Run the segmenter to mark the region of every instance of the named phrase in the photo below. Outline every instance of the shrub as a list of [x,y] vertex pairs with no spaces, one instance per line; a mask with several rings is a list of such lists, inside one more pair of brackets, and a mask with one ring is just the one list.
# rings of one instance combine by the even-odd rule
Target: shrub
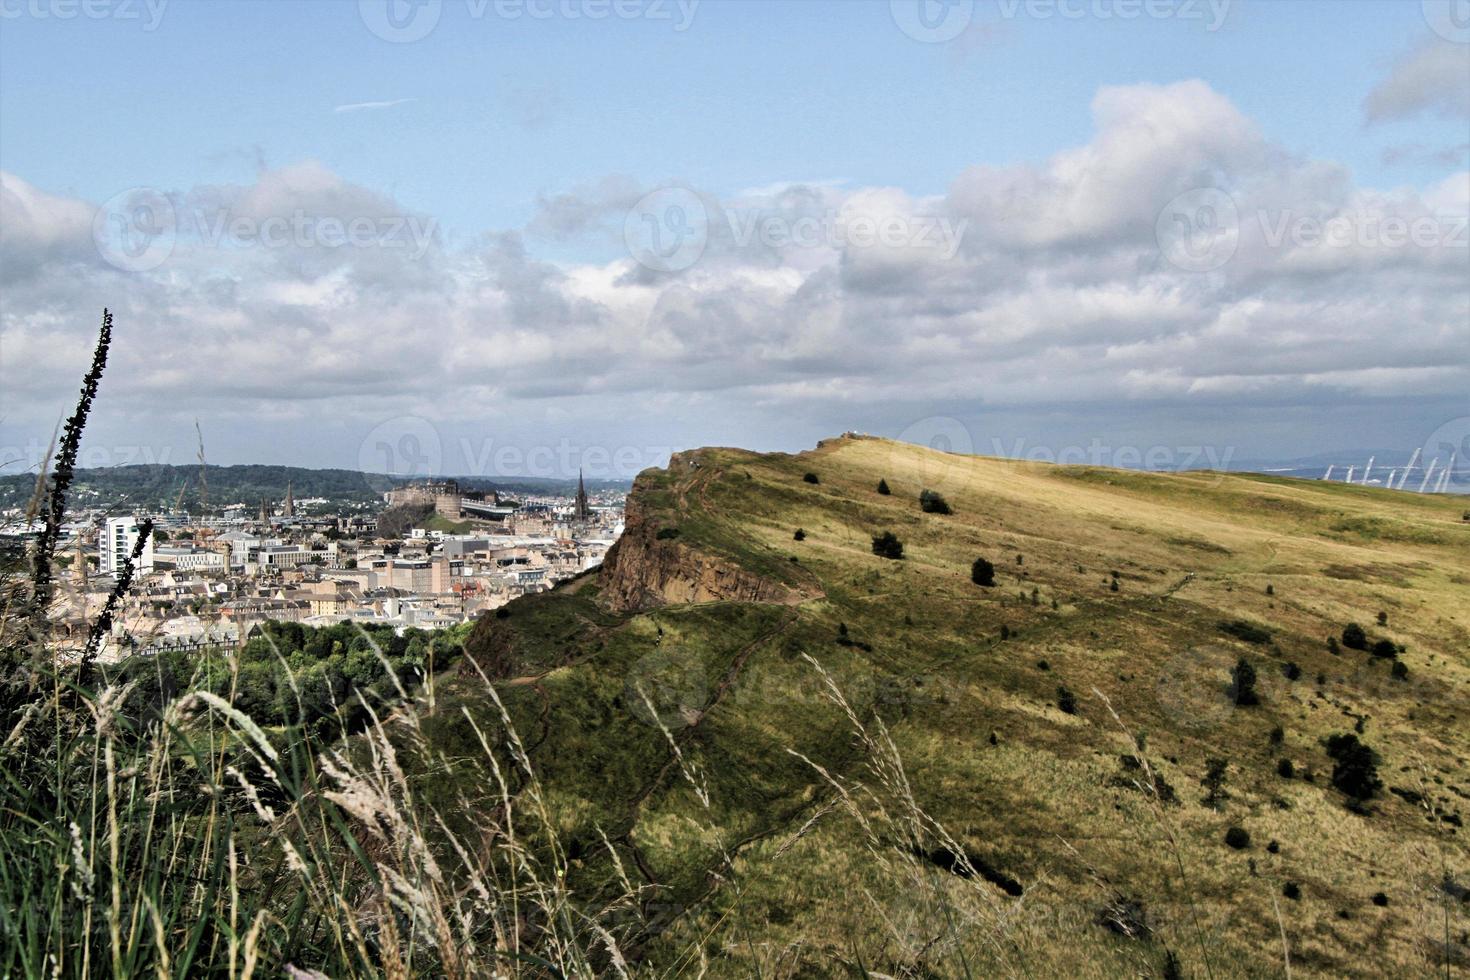
[[1117,579],[1110,580],[1109,588],[1111,592],[1119,592],[1119,587]]
[[1349,623],[1342,631],[1342,645],[1350,649],[1363,650],[1367,648],[1367,639],[1362,627],[1355,623]]
[[820,483],[818,476],[812,472],[806,472],[803,477],[804,482],[815,485]]
[[1284,728],[1280,725],[1275,725],[1269,733],[1269,743],[1274,746],[1282,744],[1284,740]]
[[1391,675],[1394,679],[1403,681],[1407,680],[1409,672],[1405,663],[1400,660],[1395,660],[1391,669]]
[[1259,698],[1255,691],[1256,671],[1249,661],[1241,657],[1231,672],[1232,676],[1231,693],[1233,702],[1239,706],[1250,706],[1259,704]]
[[1075,695],[1066,686],[1059,686],[1057,689],[1057,705],[1060,710],[1067,714],[1072,715],[1076,713],[1076,702]]
[[1361,801],[1373,798],[1381,788],[1382,783],[1377,774],[1377,767],[1380,759],[1377,753],[1364,743],[1354,734],[1339,734],[1328,737],[1325,744],[1328,756],[1333,759],[1335,764],[1331,779],[1332,785],[1352,799]]
[[1273,637],[1270,631],[1263,627],[1243,620],[1232,621],[1219,623],[1218,628],[1227,634],[1248,643],[1263,645],[1269,643]]
[[1277,770],[1279,776],[1286,779],[1291,779],[1295,778],[1295,769],[1291,760],[1287,758],[1283,758],[1278,761]]
[[945,499],[937,492],[925,489],[921,492],[919,500],[922,512],[944,515],[952,514],[952,510]]
[[983,587],[991,587],[995,585],[994,574],[994,567],[992,563],[982,557],[975,559],[972,565],[971,577],[973,583]]
[[1037,661],[1036,668],[1042,671],[1050,671],[1050,665],[1048,661],[1043,659]]
[[876,492],[880,495],[890,495],[891,491],[885,479],[880,479],[876,489]]
[[1274,596],[1274,586],[1268,583],[1265,588],[1265,594],[1268,596]]
[[1232,848],[1237,850],[1241,850],[1249,847],[1251,839],[1249,832],[1242,828],[1238,827],[1230,827],[1227,831],[1224,838],[1226,844]]
[[1300,887],[1295,881],[1289,881],[1284,884],[1282,891],[1283,896],[1290,900],[1296,901],[1300,900]]
[[1373,646],[1371,651],[1374,657],[1389,659],[1398,657],[1398,648],[1391,640],[1385,639],[1380,639]]
[[1371,898],[1372,903],[1376,906],[1381,907],[1386,907],[1389,903],[1388,897],[1385,893],[1380,891],[1374,894]]
[[874,555],[892,560],[902,560],[904,556],[904,546],[892,531],[886,531],[872,538],[872,550]]
[[1288,680],[1295,681],[1299,679],[1302,673],[1300,667],[1293,662],[1287,662],[1282,667],[1282,673]]
[[794,532],[793,539],[796,541],[804,541],[806,537],[806,533],[803,528],[799,528]]
[[1380,627],[1386,627],[1388,618],[1386,611],[1380,611],[1377,615],[1377,622]]
[[1228,796],[1223,787],[1228,769],[1228,761],[1220,758],[1211,758],[1206,760],[1207,766],[1206,773],[1200,784],[1206,788],[1207,792],[1202,802],[1207,806],[1218,809],[1220,805]]
[[657,540],[670,540],[679,537],[681,531],[677,528],[671,527],[665,527],[658,530],[655,536]]
[[1327,648],[1330,653],[1335,656],[1340,655],[1340,647],[1337,638],[1329,636],[1327,640]]

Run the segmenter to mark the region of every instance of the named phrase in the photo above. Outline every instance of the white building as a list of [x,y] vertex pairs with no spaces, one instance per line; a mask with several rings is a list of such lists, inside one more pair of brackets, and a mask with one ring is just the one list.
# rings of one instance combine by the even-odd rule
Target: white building
[[[99,538],[99,571],[104,574],[116,574],[123,569],[137,544],[139,536],[138,520],[135,514],[121,517],[109,518]],[[154,544],[151,534],[144,547],[141,558],[135,571],[140,574],[153,571],[154,565]]]

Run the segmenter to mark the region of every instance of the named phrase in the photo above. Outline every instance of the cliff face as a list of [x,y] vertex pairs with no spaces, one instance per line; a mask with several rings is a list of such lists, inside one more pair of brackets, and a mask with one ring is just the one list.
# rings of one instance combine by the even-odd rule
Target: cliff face
[[637,487],[627,501],[624,534],[606,555],[600,576],[602,600],[614,611],[629,612],[670,604],[728,601],[795,604],[807,597],[802,593],[743,568],[736,562],[706,553],[680,542],[677,538],[658,538],[658,525],[638,499]]

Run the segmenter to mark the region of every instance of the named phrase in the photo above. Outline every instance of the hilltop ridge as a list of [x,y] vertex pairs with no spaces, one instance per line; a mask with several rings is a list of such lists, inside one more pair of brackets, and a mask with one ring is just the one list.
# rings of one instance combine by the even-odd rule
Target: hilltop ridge
[[[639,476],[629,501],[627,533],[600,571],[480,621],[466,652],[494,680],[576,859],[567,882],[591,904],[626,872],[644,899],[626,951],[654,974],[709,954],[711,975],[838,976],[855,967],[898,975],[1034,974],[1247,976],[1281,971],[1284,938],[1294,974],[1431,973],[1464,956],[1470,859],[1461,830],[1470,802],[1470,735],[1464,717],[1470,673],[1470,531],[1460,502],[1362,487],[1241,474],[1157,474],[964,457],[868,437],[842,437],[795,456],[702,448]],[[437,696],[462,708],[425,720],[434,746],[470,740],[466,717],[493,729],[499,716],[468,683]],[[1347,735],[1374,755],[1379,786],[1356,797],[1340,760]],[[889,532],[902,544],[902,559],[880,557],[874,538]],[[1254,705],[1238,694],[1240,661],[1250,664]],[[1347,624],[1360,624],[1368,650],[1343,645]],[[950,514],[920,507],[924,490],[940,495]],[[994,585],[977,585],[976,558],[991,563]]]

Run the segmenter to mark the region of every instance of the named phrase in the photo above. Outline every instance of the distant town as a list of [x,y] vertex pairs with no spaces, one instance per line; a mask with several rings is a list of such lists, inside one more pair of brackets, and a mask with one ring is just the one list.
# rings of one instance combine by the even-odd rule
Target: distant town
[[[78,653],[132,556],[138,554],[99,657],[107,661],[174,650],[233,649],[267,619],[321,627],[345,621],[427,630],[447,628],[597,567],[623,530],[624,489],[588,489],[580,476],[573,494],[517,492],[514,500],[494,490],[469,489],[452,480],[418,482],[387,489],[376,507],[312,498],[298,499],[290,482],[279,500],[233,502],[197,513],[167,508],[123,513],[107,506],[76,510],[64,527],[56,562],[57,596],[51,619],[58,650]],[[32,541],[42,525],[19,506],[0,511],[0,542],[14,557]],[[140,547],[141,526],[150,519],[155,531]]]

